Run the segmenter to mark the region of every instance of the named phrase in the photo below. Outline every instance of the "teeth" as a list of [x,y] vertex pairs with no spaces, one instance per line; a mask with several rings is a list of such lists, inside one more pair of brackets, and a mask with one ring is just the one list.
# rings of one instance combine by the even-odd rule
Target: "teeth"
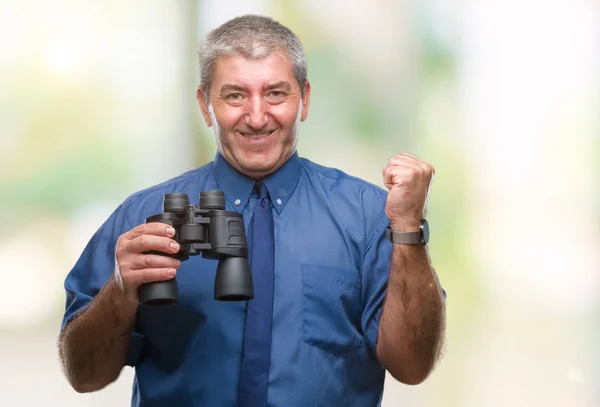
[[269,133],[263,133],[254,135],[250,135],[244,134],[244,137],[252,139],[254,139],[266,137],[270,135],[270,131]]

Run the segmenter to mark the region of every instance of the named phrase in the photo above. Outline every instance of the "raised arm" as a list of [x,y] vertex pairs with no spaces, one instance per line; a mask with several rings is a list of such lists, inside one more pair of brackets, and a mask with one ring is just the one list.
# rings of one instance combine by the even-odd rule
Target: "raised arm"
[[[440,355],[443,342],[445,326],[445,304],[442,290],[436,275],[430,264],[426,246],[416,245],[394,245],[385,301],[381,317],[377,347],[377,356],[390,373],[398,380],[407,384],[418,384],[427,378]],[[384,181],[389,190],[386,206],[386,212],[393,230],[397,232],[411,232],[419,230],[419,222],[423,215],[427,195],[434,171],[433,167],[410,154],[402,154],[392,158],[384,171]]]

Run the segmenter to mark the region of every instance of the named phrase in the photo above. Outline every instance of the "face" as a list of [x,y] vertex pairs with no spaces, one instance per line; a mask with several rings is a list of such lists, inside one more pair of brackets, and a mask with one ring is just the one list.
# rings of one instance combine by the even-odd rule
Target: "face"
[[214,129],[218,147],[220,152],[234,168],[252,178],[261,179],[280,168],[295,151],[297,143],[298,123],[306,119],[308,112],[310,85],[306,85],[304,98],[301,97],[301,90],[292,72],[292,66],[286,58],[277,54],[272,54],[265,58],[259,59],[246,59],[238,56],[220,58],[216,64],[215,73],[211,86],[208,106],[205,102],[203,93],[198,89],[197,96],[206,124]]

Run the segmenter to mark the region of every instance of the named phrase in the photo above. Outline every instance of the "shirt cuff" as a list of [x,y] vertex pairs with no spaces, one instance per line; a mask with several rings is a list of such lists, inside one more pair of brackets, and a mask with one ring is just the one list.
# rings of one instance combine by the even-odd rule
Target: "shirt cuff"
[[379,333],[380,321],[383,310],[383,306],[377,311],[375,316],[373,320],[369,325],[367,329],[366,336],[367,342],[370,346],[373,352],[376,354],[376,351]]

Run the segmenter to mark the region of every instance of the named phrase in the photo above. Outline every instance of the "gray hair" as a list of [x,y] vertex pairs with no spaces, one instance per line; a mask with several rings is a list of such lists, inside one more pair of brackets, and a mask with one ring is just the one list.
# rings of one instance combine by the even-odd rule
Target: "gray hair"
[[244,15],[230,20],[208,33],[199,52],[200,70],[200,88],[208,105],[210,90],[218,58],[225,56],[241,56],[248,59],[258,59],[267,57],[271,54],[283,52],[285,57],[289,60],[292,66],[292,71],[301,89],[301,94],[303,98],[307,77],[306,60],[303,47],[296,35],[289,29],[278,22],[268,17],[255,15]]

